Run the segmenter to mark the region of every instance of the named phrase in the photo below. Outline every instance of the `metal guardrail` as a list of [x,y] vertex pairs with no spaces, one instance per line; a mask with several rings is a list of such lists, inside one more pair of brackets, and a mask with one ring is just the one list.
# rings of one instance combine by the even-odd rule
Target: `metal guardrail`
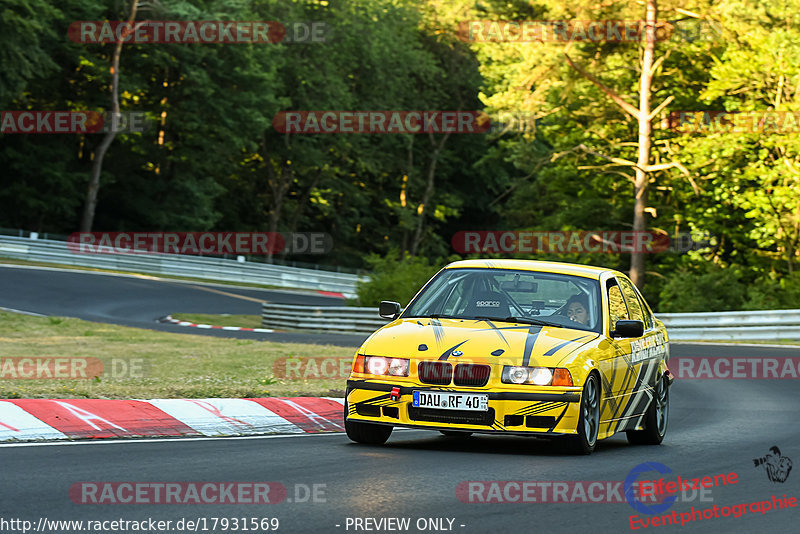
[[[766,311],[755,311],[659,314],[658,318],[662,320],[667,328],[671,341],[701,340],[800,340],[800,310],[770,310]],[[313,307],[264,303],[262,310],[262,326],[270,328],[369,334],[389,322],[379,316],[377,308],[363,307]]]
[[763,310],[761,311],[748,311],[659,314],[658,318],[663,321],[668,330],[670,341],[693,340],[796,340],[800,339],[800,310]]
[[337,306],[333,307],[319,307],[266,303],[262,303],[262,324],[265,328],[319,331],[370,334],[389,322],[378,315],[378,308]]
[[65,241],[59,241],[7,236],[0,236],[0,257],[84,267],[151,274],[190,277],[209,280],[269,285],[286,288],[309,289],[342,293],[348,297],[355,297],[357,281],[367,278],[351,274],[210,257],[152,253],[113,253],[91,254],[70,252]]

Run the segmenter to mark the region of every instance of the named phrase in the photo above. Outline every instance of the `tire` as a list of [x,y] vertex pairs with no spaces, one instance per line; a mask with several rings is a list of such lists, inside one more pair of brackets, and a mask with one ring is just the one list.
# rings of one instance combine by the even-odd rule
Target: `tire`
[[470,436],[474,433],[470,432],[454,431],[447,431],[443,430],[439,432],[444,436],[447,437],[457,438],[461,437],[465,438]]
[[353,441],[358,443],[378,445],[384,444],[388,439],[392,433],[393,427],[389,425],[376,424],[352,421],[347,419],[348,409],[347,403],[345,401],[344,408],[345,428],[348,438]]
[[663,376],[657,381],[655,395],[645,414],[643,430],[630,430],[626,431],[627,438],[629,443],[639,445],[657,445],[662,442],[666,434],[668,422],[669,408],[669,388],[666,377]]
[[580,415],[577,428],[578,433],[574,436],[567,437],[567,451],[573,454],[587,455],[592,453],[595,449],[599,432],[600,410],[600,390],[599,381],[596,374],[592,373],[589,377],[585,384],[581,395],[580,408]]

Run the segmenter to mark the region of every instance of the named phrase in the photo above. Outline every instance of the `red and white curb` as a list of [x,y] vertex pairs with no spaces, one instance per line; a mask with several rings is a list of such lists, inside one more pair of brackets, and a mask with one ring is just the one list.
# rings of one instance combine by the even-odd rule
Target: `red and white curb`
[[204,324],[197,324],[185,321],[176,320],[169,315],[160,320],[163,322],[167,322],[181,326],[191,327],[205,329],[216,329],[230,331],[247,331],[265,333],[272,333],[275,331],[271,329],[256,328],[240,327],[220,326]]
[[343,414],[344,399],[315,397],[267,398],[245,399],[164,399],[142,400],[86,399],[16,399],[0,400],[0,442],[107,438],[199,436],[240,436],[264,434],[296,434],[344,431]]

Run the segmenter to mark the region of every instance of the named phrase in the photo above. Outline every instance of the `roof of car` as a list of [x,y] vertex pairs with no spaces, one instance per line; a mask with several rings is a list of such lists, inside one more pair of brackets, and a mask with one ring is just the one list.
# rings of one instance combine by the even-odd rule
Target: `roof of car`
[[578,264],[558,262],[527,260],[495,259],[476,259],[472,260],[467,260],[457,261],[447,265],[445,269],[460,268],[512,269],[565,274],[587,277],[594,279],[599,279],[602,273],[609,272],[616,274],[622,274],[611,269]]

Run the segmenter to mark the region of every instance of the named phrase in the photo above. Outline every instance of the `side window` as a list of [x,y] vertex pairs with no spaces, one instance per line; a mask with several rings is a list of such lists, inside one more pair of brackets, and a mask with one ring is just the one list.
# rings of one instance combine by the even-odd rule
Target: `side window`
[[620,278],[619,281],[624,296],[627,303],[630,314],[630,318],[633,320],[639,320],[645,323],[642,307],[637,294],[632,283],[628,280],[624,278]]
[[644,300],[640,294],[640,301],[642,309],[644,320],[644,327],[645,331],[651,329],[654,325],[654,321],[652,316]]
[[610,321],[610,330],[613,331],[616,327],[617,320],[627,320],[629,317],[627,308],[618,284],[608,286],[609,317]]

